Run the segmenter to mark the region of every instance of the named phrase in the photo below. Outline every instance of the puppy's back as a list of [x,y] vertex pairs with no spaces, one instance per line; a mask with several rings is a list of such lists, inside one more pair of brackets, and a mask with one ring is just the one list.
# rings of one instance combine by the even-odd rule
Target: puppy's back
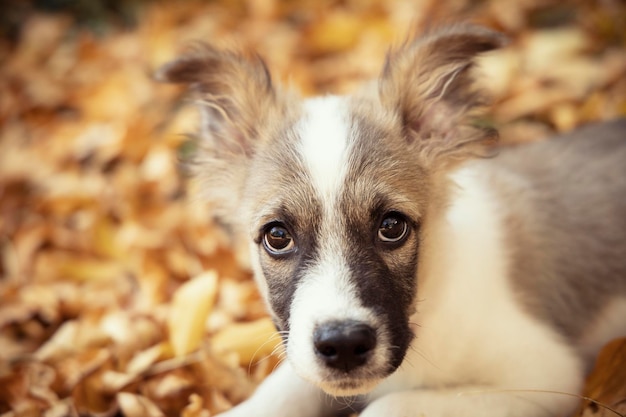
[[[521,300],[531,313],[553,326],[570,341],[581,345],[582,352],[590,354],[614,336],[626,334],[626,118],[611,122],[589,126],[568,134],[539,143],[503,149],[498,157],[483,163],[497,194],[502,202],[507,233],[507,242],[511,257],[512,284]],[[591,335],[601,322],[606,311],[616,309],[624,309],[624,319],[597,335]]]

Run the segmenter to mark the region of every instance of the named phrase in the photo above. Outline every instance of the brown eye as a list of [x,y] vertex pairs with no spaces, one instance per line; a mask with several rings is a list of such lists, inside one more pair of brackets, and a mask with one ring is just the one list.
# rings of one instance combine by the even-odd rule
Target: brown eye
[[381,221],[377,235],[379,240],[385,243],[397,243],[402,241],[408,235],[409,229],[407,222],[402,215],[395,213],[390,213]]
[[294,241],[288,230],[281,224],[275,224],[269,226],[264,233],[263,242],[266,251],[272,255],[282,255],[291,252],[295,247]]

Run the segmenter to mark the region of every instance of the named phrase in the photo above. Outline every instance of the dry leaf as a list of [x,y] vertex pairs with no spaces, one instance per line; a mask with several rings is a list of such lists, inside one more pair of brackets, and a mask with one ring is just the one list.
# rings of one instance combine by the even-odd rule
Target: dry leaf
[[182,410],[181,417],[211,417],[211,413],[207,409],[203,408],[203,401],[201,397],[196,394],[192,394],[189,399],[189,404]]
[[169,340],[176,356],[184,355],[197,349],[205,332],[205,323],[215,301],[218,288],[218,278],[216,272],[208,271],[192,279],[181,286],[174,295],[168,319]]
[[121,410],[126,417],[165,417],[164,413],[160,411],[156,405],[144,396],[129,393],[121,392],[116,397]]

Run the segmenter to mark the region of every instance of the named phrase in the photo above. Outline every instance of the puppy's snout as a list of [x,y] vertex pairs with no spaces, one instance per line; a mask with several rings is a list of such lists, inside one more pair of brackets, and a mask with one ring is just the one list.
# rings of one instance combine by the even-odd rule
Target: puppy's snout
[[366,363],[370,352],[376,347],[376,334],[373,328],[363,323],[354,321],[335,321],[333,322],[325,323],[317,327],[314,333],[314,345],[316,354],[327,366],[348,372]]

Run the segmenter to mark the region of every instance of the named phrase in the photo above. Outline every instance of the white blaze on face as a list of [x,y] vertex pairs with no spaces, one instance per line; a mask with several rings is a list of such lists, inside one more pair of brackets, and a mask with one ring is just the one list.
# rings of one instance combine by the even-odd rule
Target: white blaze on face
[[336,201],[347,170],[348,140],[350,126],[349,118],[347,114],[347,104],[345,98],[334,96],[327,96],[307,100],[304,104],[304,115],[298,127],[301,141],[299,150],[307,168],[314,187],[318,190],[325,203],[332,207]]
[[[317,256],[299,282],[293,298],[290,313],[290,334],[287,348],[288,356],[295,370],[304,378],[321,385],[327,370],[321,369],[316,360],[313,342],[313,336],[316,325],[333,320],[355,320],[367,323],[376,329],[378,321],[371,311],[362,305],[350,274],[344,248],[347,243],[343,234],[344,220],[338,204],[348,169],[350,148],[349,143],[350,128],[347,101],[340,97],[331,96],[308,100],[305,104],[305,113],[298,127],[298,133],[301,140],[299,151],[318,199],[323,206],[321,222],[317,238]],[[383,352],[373,355],[372,365],[381,366],[385,360]]]

